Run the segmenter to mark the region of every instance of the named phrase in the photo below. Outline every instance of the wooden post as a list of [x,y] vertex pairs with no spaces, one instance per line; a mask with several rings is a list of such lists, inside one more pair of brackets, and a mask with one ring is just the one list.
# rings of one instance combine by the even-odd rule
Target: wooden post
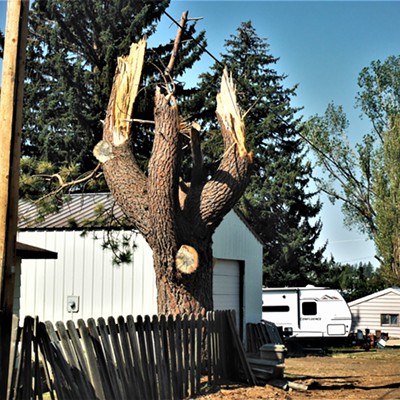
[[27,27],[29,0],[8,0],[2,78],[2,83],[0,105],[0,237],[0,297],[1,301],[0,318],[0,399],[6,399],[8,384],[11,331],[16,259],[16,240],[18,209],[18,195],[22,118],[23,87],[26,57]]

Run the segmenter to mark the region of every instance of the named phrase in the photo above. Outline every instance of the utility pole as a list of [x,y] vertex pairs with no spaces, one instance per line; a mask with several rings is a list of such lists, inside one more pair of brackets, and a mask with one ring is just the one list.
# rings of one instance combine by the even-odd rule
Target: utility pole
[[0,237],[0,357],[0,399],[6,399],[7,395],[10,366],[10,353],[16,257],[16,241],[18,210],[18,196],[22,119],[23,91],[26,57],[27,27],[29,4],[29,0],[8,0],[2,75],[2,82],[0,104]]

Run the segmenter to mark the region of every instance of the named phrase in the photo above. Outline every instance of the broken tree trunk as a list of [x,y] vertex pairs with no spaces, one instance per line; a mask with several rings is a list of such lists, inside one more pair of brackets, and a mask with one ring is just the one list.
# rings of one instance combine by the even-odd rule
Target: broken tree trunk
[[132,152],[131,142],[135,133],[131,128],[131,111],[137,95],[144,58],[145,41],[132,45],[130,56],[119,59],[104,126],[103,139],[95,148],[94,154],[101,163],[110,190],[123,211],[144,237],[152,248],[158,295],[158,313],[171,313],[198,312],[212,309],[212,271],[213,267],[212,246],[212,236],[216,228],[242,195],[247,184],[252,157],[246,149],[244,124],[237,104],[233,80],[225,69],[222,77],[221,90],[217,100],[217,112],[224,142],[224,155],[214,176],[207,180],[201,179],[203,165],[199,142],[198,126],[191,126],[192,168],[192,182],[182,182],[181,170],[183,138],[177,103],[173,93],[167,87],[156,89],[154,116],[155,121],[154,142],[147,176],[139,167]]

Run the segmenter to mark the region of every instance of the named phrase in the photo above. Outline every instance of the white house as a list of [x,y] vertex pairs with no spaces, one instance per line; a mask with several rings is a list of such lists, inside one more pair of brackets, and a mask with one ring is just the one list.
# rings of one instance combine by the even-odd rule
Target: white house
[[368,328],[373,333],[380,331],[388,333],[390,338],[400,338],[400,288],[388,288],[372,294],[353,301],[348,304],[352,314],[352,330],[356,332],[359,328],[363,331]]
[[[38,316],[41,320],[60,321],[124,315],[152,315],[157,313],[155,276],[152,264],[152,252],[142,236],[136,232],[111,230],[116,235],[130,234],[130,245],[135,246],[130,263],[118,265],[112,265],[112,250],[102,248],[104,236],[111,232],[102,225],[85,232],[82,226],[97,213],[112,208],[113,200],[109,194],[71,194],[71,200],[63,205],[59,212],[37,219],[37,210],[30,204],[21,204],[20,211],[18,240],[31,245],[45,248],[59,254],[57,260],[24,260],[22,264],[20,296],[20,319],[27,315]],[[215,309],[235,309],[239,317],[241,333],[245,332],[245,323],[261,321],[262,279],[262,245],[237,211],[231,211],[217,229],[213,237],[214,273],[213,292]],[[117,209],[116,214],[121,212]]]

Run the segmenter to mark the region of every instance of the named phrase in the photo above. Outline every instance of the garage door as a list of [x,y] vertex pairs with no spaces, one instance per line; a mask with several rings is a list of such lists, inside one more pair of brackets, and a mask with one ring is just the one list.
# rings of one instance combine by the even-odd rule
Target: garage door
[[240,266],[238,261],[217,259],[214,267],[213,282],[213,290],[214,310],[225,310],[230,309],[235,310],[237,325],[240,317],[240,307],[241,303],[240,294]]

